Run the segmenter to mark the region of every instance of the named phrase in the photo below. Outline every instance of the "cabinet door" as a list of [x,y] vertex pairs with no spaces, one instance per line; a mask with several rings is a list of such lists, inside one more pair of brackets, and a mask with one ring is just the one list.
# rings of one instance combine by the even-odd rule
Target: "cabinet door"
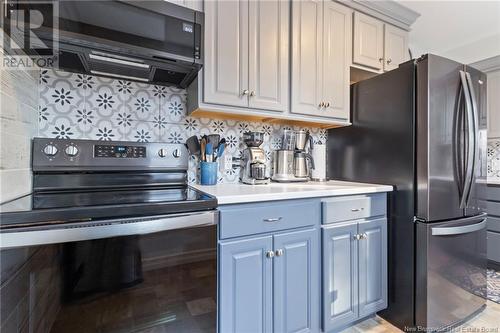
[[248,94],[244,94],[243,90],[248,90],[248,2],[244,0],[234,1],[215,0],[205,2],[205,53],[204,76],[204,102],[209,103],[221,104],[244,107],[248,106]]
[[266,252],[272,250],[272,236],[268,236],[227,242],[220,242],[219,249],[219,317],[219,332],[272,332],[272,258],[266,257]]
[[320,115],[320,109],[319,105],[322,99],[322,25],[323,1],[307,0],[302,1],[292,1],[292,90],[291,94],[292,99],[291,112],[300,114],[313,115]]
[[487,74],[487,99],[488,121],[488,138],[500,138],[500,96],[498,93],[500,90],[500,70],[496,70],[498,71],[491,72]]
[[357,320],[358,318],[358,241],[354,238],[357,233],[357,221],[347,223],[341,223],[324,226],[322,231],[323,269],[323,331],[337,330]]
[[385,218],[359,222],[359,233],[365,237],[359,241],[359,316],[362,317],[372,314],[387,307],[387,222]]
[[332,1],[324,2],[323,27],[323,73],[322,77],[323,101],[327,106],[319,113],[323,116],[345,119],[349,119],[350,81],[349,66],[351,57],[352,35],[352,22],[351,24],[352,11],[348,8]]
[[254,0],[249,2],[249,88],[250,92],[249,107],[269,110],[284,111],[288,109],[289,83],[289,14],[290,2],[273,0]]
[[404,30],[385,24],[384,31],[384,70],[388,71],[393,69],[398,68],[399,64],[403,63],[409,59],[408,46],[408,32]]
[[317,229],[291,232],[274,236],[274,246],[276,255],[274,259],[274,332],[288,333],[295,332],[319,332],[319,292],[320,288],[319,281],[319,237]]
[[384,44],[383,40],[384,36],[384,24],[380,21],[376,19],[358,12],[354,12],[354,30],[353,63],[369,67],[380,70],[383,68],[383,48]]

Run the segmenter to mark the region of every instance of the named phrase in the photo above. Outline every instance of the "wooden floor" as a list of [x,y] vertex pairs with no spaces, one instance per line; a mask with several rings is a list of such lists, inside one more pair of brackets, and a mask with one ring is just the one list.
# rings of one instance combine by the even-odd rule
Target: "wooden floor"
[[[500,333],[500,304],[489,301],[488,300],[486,309],[463,325],[462,327],[454,329],[453,332],[481,332]],[[350,328],[343,331],[343,333],[356,333],[363,332],[378,333],[401,332],[400,330],[383,319],[377,316],[376,317],[368,319]]]

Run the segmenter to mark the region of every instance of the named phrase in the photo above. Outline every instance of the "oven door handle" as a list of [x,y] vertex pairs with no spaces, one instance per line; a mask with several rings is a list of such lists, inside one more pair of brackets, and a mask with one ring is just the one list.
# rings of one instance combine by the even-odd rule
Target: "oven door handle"
[[8,231],[2,231],[0,234],[0,249],[63,243],[70,242],[126,236],[151,234],[169,230],[200,227],[216,225],[218,220],[218,211],[174,214],[148,218],[119,219],[84,222],[67,223],[49,226],[18,228]]

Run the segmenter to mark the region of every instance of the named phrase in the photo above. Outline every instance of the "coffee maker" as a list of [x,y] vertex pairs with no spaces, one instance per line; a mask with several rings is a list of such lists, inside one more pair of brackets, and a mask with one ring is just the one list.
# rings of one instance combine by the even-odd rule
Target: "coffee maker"
[[273,173],[272,180],[279,182],[305,182],[310,180],[311,169],[314,169],[314,162],[309,152],[313,150],[313,139],[309,132],[304,130],[297,131],[287,130],[283,130],[282,145],[281,149],[274,151],[273,160]]
[[243,160],[243,169],[242,182],[246,184],[256,185],[269,184],[270,178],[266,176],[267,169],[266,166],[266,159],[264,150],[260,148],[260,147],[263,142],[264,134],[261,132],[245,132],[243,135],[243,140],[247,147],[243,152],[242,162]]

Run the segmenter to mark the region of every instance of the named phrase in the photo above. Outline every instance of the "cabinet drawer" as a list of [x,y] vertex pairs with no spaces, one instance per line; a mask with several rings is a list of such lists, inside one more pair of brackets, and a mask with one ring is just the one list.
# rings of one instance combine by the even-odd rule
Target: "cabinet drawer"
[[221,239],[276,231],[319,224],[320,218],[320,206],[318,201],[296,201],[292,200],[284,202],[270,202],[259,204],[249,204],[224,207],[220,207],[220,223],[219,227]]
[[487,256],[489,260],[492,260],[500,263],[500,233],[488,231],[487,234]]
[[366,218],[368,217],[386,215],[386,193],[378,194],[366,196],[354,196],[338,197],[322,200],[323,222],[325,224],[349,220]]
[[496,217],[488,216],[487,223],[487,230],[490,231],[500,232],[500,218]]
[[492,216],[496,216],[500,217],[500,202],[488,201],[487,204],[487,211],[488,215]]

